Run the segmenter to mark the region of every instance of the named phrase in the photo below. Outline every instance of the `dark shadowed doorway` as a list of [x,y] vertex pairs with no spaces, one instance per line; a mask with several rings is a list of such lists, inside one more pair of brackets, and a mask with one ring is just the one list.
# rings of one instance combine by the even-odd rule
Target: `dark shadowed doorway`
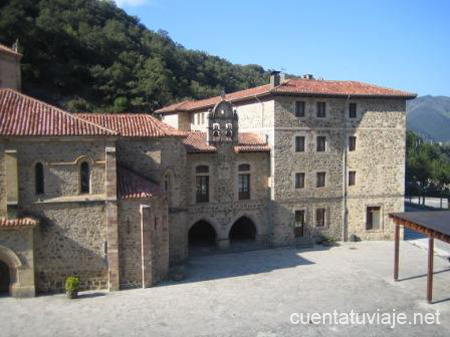
[[189,255],[200,255],[209,253],[216,250],[216,232],[211,224],[204,220],[200,220],[193,225],[189,231]]
[[254,243],[256,239],[256,227],[252,220],[247,217],[243,216],[236,221],[233,225],[230,231],[229,237],[231,245],[235,245],[250,244]]
[[9,293],[10,281],[10,270],[8,265],[4,262],[0,260],[0,294],[7,294]]

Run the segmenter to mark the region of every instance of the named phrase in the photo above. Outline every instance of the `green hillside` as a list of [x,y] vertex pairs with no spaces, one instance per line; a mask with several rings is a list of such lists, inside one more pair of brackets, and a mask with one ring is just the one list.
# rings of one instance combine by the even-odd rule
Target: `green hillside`
[[138,18],[129,16],[112,2],[105,0],[0,0],[0,43],[10,45],[19,39],[19,50],[23,55],[23,86],[24,92],[72,111],[148,112],[172,102],[186,98],[202,98],[218,94],[223,90],[230,92],[267,83],[269,72],[257,65],[234,65],[223,59],[198,51],[189,50],[171,40],[167,33],[162,31],[153,32],[140,23]]
[[442,96],[422,96],[408,102],[407,107],[407,125],[408,129],[420,135],[425,139],[435,141],[446,142],[450,142],[450,97]]

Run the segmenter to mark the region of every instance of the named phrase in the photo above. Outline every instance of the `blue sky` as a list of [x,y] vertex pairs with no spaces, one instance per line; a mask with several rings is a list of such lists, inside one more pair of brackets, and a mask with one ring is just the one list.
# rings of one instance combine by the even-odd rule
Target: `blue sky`
[[259,1],[245,0],[116,0],[117,4],[131,15],[138,16],[143,24],[153,30],[162,29],[168,31],[172,39],[187,48],[201,50],[239,64],[258,64],[270,69],[283,69],[287,72],[299,75],[309,73],[329,79],[363,81],[416,92],[420,95],[450,95],[450,1],[446,0],[376,0],[339,0],[299,0]]

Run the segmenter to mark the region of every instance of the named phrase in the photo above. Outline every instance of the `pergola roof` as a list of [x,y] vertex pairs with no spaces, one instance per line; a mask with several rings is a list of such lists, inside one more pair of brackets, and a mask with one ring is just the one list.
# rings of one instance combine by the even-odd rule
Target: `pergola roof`
[[434,237],[440,240],[450,243],[450,211],[426,211],[422,212],[415,212],[393,213],[389,216],[401,224],[419,232],[429,235],[430,234],[434,234]]

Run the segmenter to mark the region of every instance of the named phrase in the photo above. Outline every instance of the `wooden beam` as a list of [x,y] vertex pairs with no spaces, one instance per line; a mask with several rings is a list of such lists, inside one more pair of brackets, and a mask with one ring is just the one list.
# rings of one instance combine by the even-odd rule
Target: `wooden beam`
[[432,301],[433,280],[433,269],[434,249],[434,237],[430,235],[429,239],[428,256],[428,264],[427,285],[427,299],[428,303],[431,303]]
[[399,261],[399,255],[400,235],[400,225],[396,223],[395,226],[395,247],[394,266],[394,280],[397,281],[398,281]]

